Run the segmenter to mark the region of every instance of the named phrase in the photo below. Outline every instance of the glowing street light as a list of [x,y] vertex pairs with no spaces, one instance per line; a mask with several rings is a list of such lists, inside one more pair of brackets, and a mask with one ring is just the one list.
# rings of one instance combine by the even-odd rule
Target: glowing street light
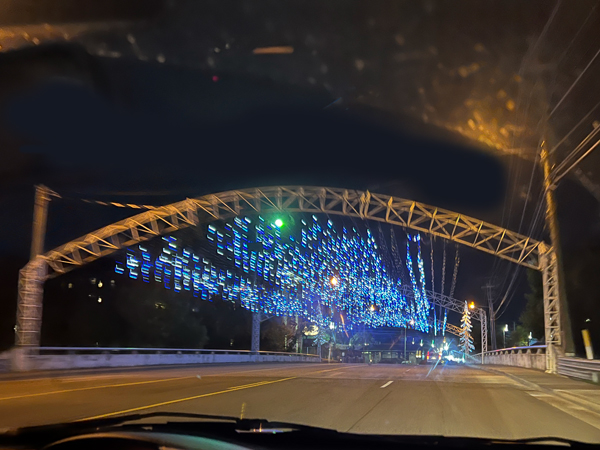
[[370,307],[370,311],[373,312],[375,312],[375,305],[371,305]]
[[476,308],[475,307],[475,304],[472,300],[469,304],[469,308],[472,309]]
[[283,221],[280,219],[276,219],[275,221],[275,225],[279,228],[281,228],[283,225]]
[[336,286],[338,284],[338,280],[335,276],[331,278],[330,282],[332,286]]

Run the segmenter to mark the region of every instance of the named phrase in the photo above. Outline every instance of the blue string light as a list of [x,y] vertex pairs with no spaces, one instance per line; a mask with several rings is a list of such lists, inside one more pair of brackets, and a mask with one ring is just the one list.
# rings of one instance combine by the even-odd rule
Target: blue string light
[[[338,232],[331,220],[322,228],[314,215],[311,222],[301,221],[302,226],[297,236],[282,236],[281,227],[269,224],[260,216],[253,225],[249,218],[235,218],[232,223],[226,223],[221,231],[214,223],[207,227],[207,253],[201,255],[179,245],[173,236],[163,237],[164,242],[161,254],[153,261],[146,247],[128,248],[126,268],[117,261],[114,272],[123,275],[127,268],[129,277],[137,279],[140,268],[145,283],[151,279],[176,292],[187,291],[204,300],[220,295],[224,300],[237,301],[245,308],[254,312],[260,311],[277,316],[301,316],[321,328],[338,327],[342,322],[347,330],[363,324],[370,327],[407,327],[412,320],[411,328],[429,332],[430,305],[425,292],[425,273],[421,254],[420,235],[409,237],[407,244],[407,265],[415,298],[408,300],[400,293],[401,280],[393,278],[388,272],[374,238],[368,228],[365,237],[355,229]],[[419,283],[415,278],[410,250],[410,240],[417,243],[417,265],[419,272]],[[210,253],[219,264],[213,263]]]

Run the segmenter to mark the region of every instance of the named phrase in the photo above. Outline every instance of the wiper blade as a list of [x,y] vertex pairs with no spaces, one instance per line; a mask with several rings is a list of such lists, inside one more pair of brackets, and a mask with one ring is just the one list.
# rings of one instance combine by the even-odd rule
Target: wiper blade
[[75,423],[94,426],[106,426],[122,424],[122,423],[136,421],[149,418],[158,417],[166,417],[185,418],[222,421],[237,422],[241,421],[238,417],[204,414],[199,413],[171,412],[167,411],[161,412],[157,412],[141,413],[135,414],[115,416],[116,417],[85,420],[80,420],[76,422],[67,423],[68,425]]
[[510,442],[513,442],[519,444],[547,444],[551,445],[555,444],[573,446],[585,446],[590,445],[597,446],[596,444],[592,444],[565,438],[555,437],[535,437],[537,438],[532,438],[518,439]]
[[[105,418],[77,420],[77,421],[46,425],[26,427],[4,430],[0,434],[0,438],[5,437],[11,437],[65,430],[73,431],[82,430],[97,429],[121,425],[150,418],[176,418],[195,419],[206,421],[231,422],[232,428],[239,432],[264,432],[263,430],[277,431],[282,432],[302,430],[315,430],[332,431],[326,429],[282,422],[273,422],[263,419],[240,419],[239,417],[215,415],[196,413],[158,411],[153,412],[123,415]],[[166,425],[149,423],[143,425]]]
[[89,428],[98,428],[119,425],[128,422],[136,421],[154,417],[173,417],[220,421],[238,422],[240,419],[236,417],[194,413],[176,412],[166,412],[154,412],[122,415],[106,418],[77,420],[77,421],[53,424],[18,428],[12,429],[3,429],[0,436],[9,436],[29,433],[32,432],[41,432],[66,428],[86,429]]

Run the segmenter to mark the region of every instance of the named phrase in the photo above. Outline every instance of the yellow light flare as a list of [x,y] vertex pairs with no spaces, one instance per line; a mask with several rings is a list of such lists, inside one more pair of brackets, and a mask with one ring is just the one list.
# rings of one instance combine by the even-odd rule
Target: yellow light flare
[[294,52],[294,48],[291,46],[273,46],[269,47],[261,47],[253,49],[253,54],[291,54]]

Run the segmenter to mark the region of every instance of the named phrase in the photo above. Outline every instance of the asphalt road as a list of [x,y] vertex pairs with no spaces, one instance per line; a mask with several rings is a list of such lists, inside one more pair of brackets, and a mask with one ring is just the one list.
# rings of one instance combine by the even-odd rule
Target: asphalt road
[[[389,433],[506,438],[557,436],[586,441],[600,442],[600,414],[523,384],[508,376],[475,368],[458,366],[436,367],[428,366],[309,364],[262,364],[258,365],[210,366],[148,370],[21,380],[6,380],[0,383],[0,427],[12,427],[42,424],[138,412],[161,411],[179,411],[260,418],[312,425],[359,433]],[[581,383],[574,386],[598,394],[597,388]],[[537,378],[547,375],[536,373]]]

